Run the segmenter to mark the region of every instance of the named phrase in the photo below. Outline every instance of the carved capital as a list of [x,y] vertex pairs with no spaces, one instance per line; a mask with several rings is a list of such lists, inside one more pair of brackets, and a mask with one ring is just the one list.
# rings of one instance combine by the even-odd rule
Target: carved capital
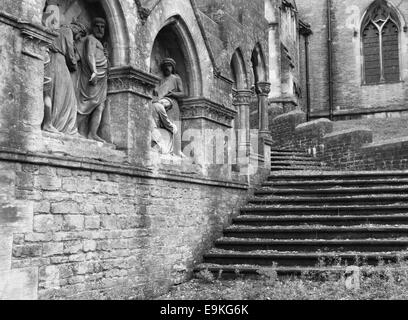
[[135,68],[130,66],[126,66],[120,67],[111,68],[109,74],[109,89],[108,94],[131,93],[141,96],[147,99],[152,99],[151,95],[151,91],[156,87],[160,80],[159,78],[151,74]]
[[247,105],[249,106],[253,94],[251,90],[237,90],[235,96],[234,95],[233,105],[239,106],[242,105]]
[[258,90],[260,96],[268,96],[271,90],[271,84],[267,82],[258,82],[257,86]]
[[188,99],[183,99],[180,107],[182,115],[182,120],[205,119],[223,126],[230,128],[231,126],[231,121],[236,117],[237,113],[236,111],[225,106],[214,102],[208,99],[204,98],[190,98]]

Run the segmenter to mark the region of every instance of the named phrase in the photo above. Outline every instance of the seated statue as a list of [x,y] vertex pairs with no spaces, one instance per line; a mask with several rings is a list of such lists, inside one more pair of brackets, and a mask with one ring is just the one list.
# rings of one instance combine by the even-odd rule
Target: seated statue
[[[175,73],[176,63],[172,58],[165,58],[161,63],[161,69],[164,76],[163,78],[154,92],[155,99],[153,100],[152,113],[153,122],[152,143],[152,148],[163,154],[169,154],[183,157],[181,150],[181,136],[175,122],[180,120],[178,100],[185,96],[183,85],[180,77]],[[168,112],[173,109],[174,113],[173,119],[170,118]]]

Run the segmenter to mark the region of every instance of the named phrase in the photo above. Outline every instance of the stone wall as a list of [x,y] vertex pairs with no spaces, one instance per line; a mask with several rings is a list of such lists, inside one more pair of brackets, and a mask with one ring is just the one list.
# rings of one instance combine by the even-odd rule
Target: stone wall
[[374,134],[372,130],[366,127],[357,126],[345,128],[336,126],[332,121],[325,119],[320,119],[309,122],[305,121],[306,116],[302,111],[298,110],[275,117],[272,121],[272,128],[273,148],[279,148],[300,150],[313,153],[322,158],[332,169],[341,170],[404,170],[408,169],[407,136],[384,139],[374,141]]
[[[194,0],[163,1],[99,0],[97,7],[107,21],[107,46],[111,48],[106,117],[110,122],[113,145],[78,137],[40,131],[44,115],[43,83],[44,79],[44,55],[57,35],[41,25],[46,0],[3,1],[0,7],[0,61],[3,66],[0,72],[0,297],[6,299],[149,298],[165,292],[172,285],[188,279],[196,263],[251,193],[252,189],[268,175],[270,143],[267,131],[259,140],[258,154],[245,154],[243,161],[236,165],[229,156],[216,163],[211,162],[210,144],[202,143],[191,158],[185,159],[157,154],[151,150],[151,105],[153,90],[159,81],[159,74],[153,74],[152,52],[161,30],[167,28],[172,31],[180,50],[177,55],[184,58],[189,96],[180,101],[182,135],[194,128],[204,137],[209,129],[213,132],[233,129],[233,122],[239,122],[243,130],[249,129],[249,120],[244,117],[254,79],[251,61],[252,52],[257,48],[262,61],[259,80],[267,90],[269,52],[268,31],[263,0],[238,2],[242,10],[231,0],[221,15],[214,7],[209,12]],[[240,108],[234,107],[230,62],[238,47],[242,48],[244,81],[240,98]],[[236,145],[228,145],[223,138],[221,154],[237,154]],[[186,137],[185,145],[197,141],[196,137]],[[96,12],[86,12],[88,24]],[[195,156],[206,147],[203,157]]]
[[[87,163],[68,164],[64,159],[31,157],[2,153],[1,168],[7,168],[7,192],[15,190],[14,198],[31,204],[31,220],[6,235],[2,234],[2,247],[5,239],[12,241],[6,249],[0,250],[2,258],[2,270],[8,275],[29,270],[35,281],[27,282],[20,276],[16,283],[21,285],[20,294],[33,292],[31,298],[48,299],[60,298],[87,299],[126,298],[147,298],[166,292],[170,286],[186,280],[204,252],[242,205],[248,193],[248,186],[244,184],[210,180],[188,175],[153,172],[132,167],[120,167]],[[3,287],[2,298],[21,298]],[[4,267],[4,257],[10,262],[10,266]],[[1,222],[9,216],[1,214]]]

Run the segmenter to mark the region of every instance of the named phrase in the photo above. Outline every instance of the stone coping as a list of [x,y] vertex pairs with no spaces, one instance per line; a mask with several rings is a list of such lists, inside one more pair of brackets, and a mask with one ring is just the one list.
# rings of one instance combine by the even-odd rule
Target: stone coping
[[312,121],[303,123],[297,126],[295,130],[297,131],[301,131],[312,130],[322,128],[326,128],[330,131],[332,131],[333,127],[333,123],[331,120],[323,118]]
[[[351,116],[366,115],[380,113],[399,112],[408,111],[408,107],[406,106],[395,106],[393,107],[388,107],[366,108],[362,108],[350,109],[346,110],[334,111],[334,117]],[[325,117],[329,116],[329,112],[327,111],[315,111],[317,112],[312,112],[311,117],[314,118],[321,117]]]
[[278,121],[282,119],[293,117],[303,116],[307,116],[306,115],[303,111],[299,110],[293,110],[293,111],[286,113],[283,114],[278,116],[272,120],[273,122]]
[[4,161],[16,163],[23,163],[37,165],[53,166],[75,170],[87,170],[110,174],[115,174],[124,176],[137,177],[149,179],[169,181],[202,185],[225,188],[247,190],[249,189],[249,184],[231,181],[210,179],[203,177],[190,177],[191,173],[186,173],[168,172],[168,170],[160,169],[153,173],[154,169],[130,164],[121,164],[104,162],[87,159],[83,159],[39,153],[28,152],[20,150],[5,148],[0,148],[0,161]]
[[379,141],[374,142],[368,145],[363,147],[364,150],[375,148],[381,149],[400,148],[407,146],[408,146],[408,137],[402,137],[398,138],[390,139]]
[[343,136],[351,135],[357,133],[363,133],[372,134],[372,130],[368,128],[364,127],[354,127],[356,128],[351,128],[339,131],[336,131],[331,133],[324,136],[325,139]]

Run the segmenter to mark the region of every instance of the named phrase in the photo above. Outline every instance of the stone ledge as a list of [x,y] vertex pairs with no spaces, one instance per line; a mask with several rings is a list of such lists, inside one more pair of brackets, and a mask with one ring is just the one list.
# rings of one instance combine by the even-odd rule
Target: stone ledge
[[[368,108],[360,108],[345,110],[335,111],[333,115],[335,116],[333,117],[355,116],[368,115],[382,113],[401,112],[408,111],[408,107],[406,106],[394,106],[390,107],[386,107]],[[314,118],[326,117],[330,116],[328,111],[315,111],[317,112],[312,112],[311,117]],[[360,118],[355,118],[358,119]]]
[[43,143],[44,149],[40,148],[37,150],[31,150],[37,152],[43,152],[76,158],[80,158],[91,159],[99,161],[121,163],[126,162],[126,154],[124,151],[116,150],[116,146],[109,144],[105,144],[84,138],[80,136],[71,136],[62,134],[58,134],[41,131],[42,139],[39,144]]
[[32,37],[37,39],[45,43],[51,43],[58,34],[51,31],[45,27],[39,24],[35,24],[20,20],[19,18],[4,11],[0,10],[0,21],[13,27],[21,30],[23,35],[28,37]]
[[295,118],[304,117],[306,122],[306,115],[303,111],[299,110],[295,110],[290,112],[289,112],[276,117],[271,121],[275,122],[285,120],[291,118]]
[[371,130],[366,128],[352,128],[350,129],[333,132],[324,136],[325,141],[346,139],[357,138],[362,139],[360,140],[366,139],[367,143],[371,143],[373,138],[373,134]]
[[301,133],[305,131],[310,131],[321,130],[328,134],[333,132],[333,129],[334,123],[327,119],[323,118],[321,119],[320,119],[309,122],[304,123],[299,125],[295,128],[295,132],[297,133]]
[[16,17],[8,13],[1,10],[0,11],[0,22],[4,23],[17,28],[19,24],[19,19]]
[[127,176],[156,180],[160,180],[184,183],[188,183],[202,185],[225,188],[246,190],[249,188],[248,184],[236,182],[210,179],[203,177],[196,177],[192,178],[182,173],[166,173],[159,169],[156,174],[149,168],[111,163],[91,160],[66,157],[38,153],[34,153],[11,149],[4,148],[0,148],[0,160],[17,163],[26,163],[36,165],[54,166],[74,170],[85,170]]
[[400,137],[402,138],[398,138],[381,141],[375,142],[370,144],[363,147],[362,148],[363,151],[387,150],[392,149],[403,149],[408,151],[408,137]]

